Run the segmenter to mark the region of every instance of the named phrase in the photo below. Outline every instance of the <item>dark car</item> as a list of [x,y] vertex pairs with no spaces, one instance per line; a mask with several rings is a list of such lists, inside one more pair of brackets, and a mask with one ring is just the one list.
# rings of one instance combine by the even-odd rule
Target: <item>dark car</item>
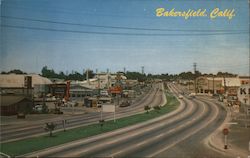
[[120,106],[121,107],[125,107],[130,106],[130,102],[129,101],[125,101],[121,103]]

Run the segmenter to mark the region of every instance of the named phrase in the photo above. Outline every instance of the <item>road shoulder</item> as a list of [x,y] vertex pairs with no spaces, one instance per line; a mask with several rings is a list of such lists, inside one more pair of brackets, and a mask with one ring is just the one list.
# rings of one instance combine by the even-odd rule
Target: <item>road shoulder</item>
[[[235,124],[234,119],[233,121],[232,116],[230,110],[226,109],[227,111],[227,116],[226,118],[220,127],[216,129],[213,133],[204,140],[205,145],[209,148],[222,154],[226,157],[245,158],[247,158],[250,154],[250,149],[249,151],[250,145],[250,128],[247,128],[239,124]],[[228,142],[228,149],[224,149],[224,137],[223,132],[222,132],[224,128],[228,128],[229,129]]]

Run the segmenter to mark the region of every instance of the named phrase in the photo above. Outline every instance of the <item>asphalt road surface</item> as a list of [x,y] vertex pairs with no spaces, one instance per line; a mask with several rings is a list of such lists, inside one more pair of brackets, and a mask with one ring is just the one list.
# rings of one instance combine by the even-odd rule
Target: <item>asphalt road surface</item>
[[[7,126],[1,126],[1,142],[6,142],[23,139],[36,136],[41,135],[47,134],[44,129],[45,123],[48,122],[53,122],[57,124],[56,131],[63,130],[62,121],[62,119],[49,119],[51,120],[40,121],[38,120],[33,123],[17,125]],[[144,95],[141,99],[133,103],[131,106],[127,107],[116,107],[116,118],[119,118],[124,117],[138,113],[144,111],[144,106],[148,105],[152,106],[160,104],[163,100],[162,99],[163,95],[163,91],[159,90],[163,88],[161,84],[154,84],[151,90]],[[67,118],[67,123],[66,125],[67,129],[73,128],[90,124],[95,123],[97,123],[100,119],[100,112],[92,112],[94,113],[90,113],[82,115],[73,116],[69,118]],[[107,114],[108,113],[103,113],[103,119],[108,120],[113,119],[113,115]]]
[[[184,96],[184,98],[179,100],[181,103],[178,109],[160,117],[135,125],[120,129],[110,132],[88,138],[79,140],[33,153],[24,156],[55,157],[226,157],[222,155],[208,148],[204,145],[203,140],[217,128],[222,124],[226,116],[226,111],[217,103],[205,98],[201,98],[197,97],[193,99],[189,99]],[[183,90],[181,90],[173,84],[168,84],[173,94],[177,95]],[[160,102],[154,101],[159,104],[161,101],[161,95],[156,93],[153,96]]]

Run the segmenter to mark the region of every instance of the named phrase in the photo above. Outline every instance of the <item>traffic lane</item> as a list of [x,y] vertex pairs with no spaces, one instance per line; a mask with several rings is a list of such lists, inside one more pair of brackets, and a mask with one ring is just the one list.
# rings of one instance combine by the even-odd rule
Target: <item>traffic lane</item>
[[[25,130],[25,129],[30,127],[31,125],[34,126],[38,124],[37,122],[35,123],[31,123],[27,125],[23,125],[19,126],[20,125],[9,126],[7,127],[2,129],[1,132],[5,133],[5,131],[10,132],[6,130]],[[84,116],[79,116],[79,115],[75,117],[76,116],[71,116],[64,118],[66,119],[73,122],[75,120],[84,119],[86,117],[95,117],[92,115],[96,115],[96,113],[87,113],[89,114],[84,114]],[[149,96],[153,93],[155,93],[156,89],[151,89],[142,99],[137,102],[133,103],[131,107],[140,105],[141,103],[145,102],[145,100],[149,98]],[[61,121],[59,120],[61,119],[50,119],[52,120],[48,120],[40,122],[38,119],[39,123],[39,124],[43,124],[47,122]]]
[[119,157],[155,157],[160,150],[160,153],[163,148],[164,149],[169,148],[175,145],[183,139],[185,139],[187,134],[189,134],[187,135],[193,134],[194,129],[196,129],[201,123],[202,122],[207,120],[208,115],[212,110],[213,109],[203,104],[196,107],[199,109],[194,116],[190,116],[190,117],[180,124],[171,128],[167,127],[160,131],[156,133],[152,134],[152,136],[148,137],[148,141],[147,139],[143,141],[139,141],[132,147],[129,148],[131,149],[125,149],[128,151],[125,151],[121,149],[120,153],[112,155],[112,156]]
[[220,107],[222,105],[219,105],[210,101],[205,100],[201,100],[212,106],[215,106],[218,110],[218,114],[216,118],[209,124],[204,128],[199,131],[194,135],[191,136],[177,145],[155,156],[158,157],[206,157],[227,157],[225,154],[217,152],[208,147],[204,144],[204,140],[220,126],[223,122],[226,116],[226,111]]
[[[102,142],[99,141],[92,144],[93,147],[88,148],[89,146],[84,147],[82,146],[78,148],[74,148],[74,150],[69,150],[68,153],[62,154],[71,157],[80,157],[85,156],[83,157],[96,156],[102,156],[106,154],[106,156],[110,156],[111,155],[107,155],[111,150],[113,151],[117,150],[119,152],[121,147],[121,150],[123,150],[128,146],[132,146],[130,145],[136,143],[138,139],[144,140],[148,137],[151,137],[152,133],[156,133],[163,129],[166,125],[167,124],[169,125],[169,129],[171,129],[171,125],[173,129],[177,124],[182,124],[182,120],[183,121],[190,117],[190,115],[196,114],[198,113],[193,111],[195,110],[195,111],[199,110],[197,108],[193,108],[188,113],[186,107],[184,111],[185,113],[186,111],[185,118],[183,114],[181,119],[179,113],[178,113],[173,117],[167,118],[158,122],[154,122],[154,124],[150,124],[146,126],[149,126],[145,128],[141,128],[135,131],[126,132],[123,137],[126,137],[121,139],[119,135],[118,140],[114,137],[106,141],[102,141]],[[55,156],[60,156],[60,154],[58,155],[52,155]],[[135,133],[139,133],[140,134],[135,134]],[[119,147],[119,149],[115,148]],[[98,153],[100,154],[102,155],[98,155]]]
[[[85,116],[80,115],[82,116],[76,115],[78,116],[68,116],[64,118],[58,119],[59,118],[54,119],[44,120],[41,121],[37,120],[36,122],[32,122],[28,124],[16,125],[4,126],[4,128],[1,128],[1,130],[2,134],[11,132],[10,131],[10,130],[23,131],[21,130],[31,129],[32,127],[39,126],[40,128],[40,124],[43,124],[49,122],[55,122],[63,120],[61,119],[66,119],[70,121],[78,120],[80,119],[84,119],[86,117],[95,117],[96,113],[94,112],[92,113],[88,113],[83,115]],[[131,107],[140,105],[145,99],[148,99],[149,95],[154,92],[152,88],[144,97],[137,102],[133,103]],[[2,125],[1,127],[3,127]]]
[[[204,146],[200,146],[200,145],[204,139],[216,129],[223,121],[223,119],[220,119],[225,117],[225,113],[221,114],[221,110],[220,109],[217,105],[206,102],[205,103],[214,109],[207,115],[209,115],[206,119],[195,126],[191,126],[193,127],[188,130],[196,134],[191,135],[186,131],[182,133],[184,134],[177,136],[179,137],[174,138],[174,141],[177,141],[173,147],[169,146],[169,148],[164,148],[167,149],[162,152],[158,152],[158,154],[151,155],[154,157],[164,157],[168,156],[179,157],[200,157],[216,155],[216,157],[222,156],[221,155],[216,153],[211,150],[208,152],[204,152]],[[156,146],[160,147],[165,146],[166,143],[163,142],[158,144],[154,147],[158,148]],[[181,137],[187,138],[178,142],[178,140]],[[174,153],[173,151],[179,151],[178,153]],[[201,151],[197,152],[199,148],[200,150]]]
[[[76,148],[76,146],[73,146],[69,147],[66,149],[59,150],[55,151],[55,150],[49,154],[53,154],[51,153],[55,154],[59,153],[59,155],[66,155],[61,153],[63,153],[63,152],[67,150],[71,150],[72,148]],[[45,155],[42,153],[39,154],[39,156],[41,156],[46,157],[50,155],[46,155],[47,153],[46,151]],[[83,144],[79,145],[82,147],[83,146],[89,146],[92,144],[87,143],[89,144],[84,144],[84,141]],[[159,101],[154,104],[160,104],[161,103],[161,99],[160,98],[156,99]],[[118,136],[122,134],[117,134],[117,137],[120,137]],[[109,137],[107,138],[103,138],[106,139],[111,138]],[[159,95],[158,97],[163,97]],[[56,156],[58,155],[54,155],[52,156]],[[113,135],[112,138],[114,137]],[[40,155],[41,154],[43,155]]]
[[[96,143],[98,140],[98,144],[94,144],[94,148],[98,148],[96,147],[103,143],[101,142],[106,142],[111,139],[114,140],[113,138],[118,138],[122,136],[123,135],[128,135],[129,131],[135,131],[142,130],[142,133],[147,126],[151,127],[152,129],[151,125],[154,125],[156,121],[157,122],[162,122],[162,119],[173,118],[171,117],[178,116],[179,118],[179,113],[182,112],[187,112],[187,106],[182,106],[182,103],[179,108],[176,110],[169,113],[165,116],[159,117],[155,119],[147,121],[147,122],[139,124],[114,131],[106,133],[107,137],[102,137],[98,139],[94,139],[94,138],[99,137],[100,137],[100,135],[93,137],[93,142]],[[31,155],[29,154],[28,156],[39,156],[46,157],[51,156],[56,157],[61,156],[67,154],[67,152],[72,153],[74,153],[75,150],[74,149],[80,148],[80,150],[83,150],[87,148],[90,148],[92,143],[91,141],[85,141],[89,139],[86,139],[79,141],[65,144],[56,148],[49,150],[34,153]],[[110,133],[114,133],[114,135],[110,135]]]
[[[28,136],[29,138],[31,135],[38,134],[43,135],[44,133],[44,123],[43,125],[39,125],[35,127],[27,128],[23,129],[21,128],[17,130],[11,131],[7,131],[3,133],[1,133],[2,141],[4,141],[12,139],[16,139]],[[97,123],[99,119],[100,114],[95,114],[93,117],[93,115],[88,118],[80,118],[67,120],[68,124],[67,123],[67,128],[70,128],[78,125],[81,126],[86,125],[92,123]],[[117,113],[118,117],[123,117],[127,116],[126,113],[134,112],[133,114],[137,112],[141,111],[141,108],[139,111],[137,106],[132,109],[126,110],[124,110],[125,112],[122,110]],[[150,104],[150,101],[154,100],[154,96],[148,95],[151,97],[147,97],[144,99],[146,99],[144,104]],[[62,121],[58,121],[54,123],[56,123],[58,124],[57,129],[62,130]],[[104,118],[107,119],[111,119],[111,117],[106,114],[104,114]],[[119,115],[120,113],[124,113],[124,115]],[[143,104],[142,102],[141,104]]]

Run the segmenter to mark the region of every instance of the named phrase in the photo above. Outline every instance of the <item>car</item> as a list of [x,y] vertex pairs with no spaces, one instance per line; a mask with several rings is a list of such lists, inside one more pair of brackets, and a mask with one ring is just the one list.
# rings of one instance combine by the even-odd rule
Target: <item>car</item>
[[38,112],[41,111],[42,111],[42,105],[41,104],[37,104],[33,109],[33,110]]
[[109,96],[108,91],[104,90],[101,90],[100,93],[101,96]]
[[97,105],[98,108],[101,108],[102,107],[102,103],[100,102],[98,102]]
[[191,97],[197,95],[194,93],[190,93],[189,96]]
[[121,107],[125,107],[130,106],[131,103],[129,101],[125,101],[121,103],[120,106]]
[[183,96],[181,95],[178,96],[179,99],[183,99]]

